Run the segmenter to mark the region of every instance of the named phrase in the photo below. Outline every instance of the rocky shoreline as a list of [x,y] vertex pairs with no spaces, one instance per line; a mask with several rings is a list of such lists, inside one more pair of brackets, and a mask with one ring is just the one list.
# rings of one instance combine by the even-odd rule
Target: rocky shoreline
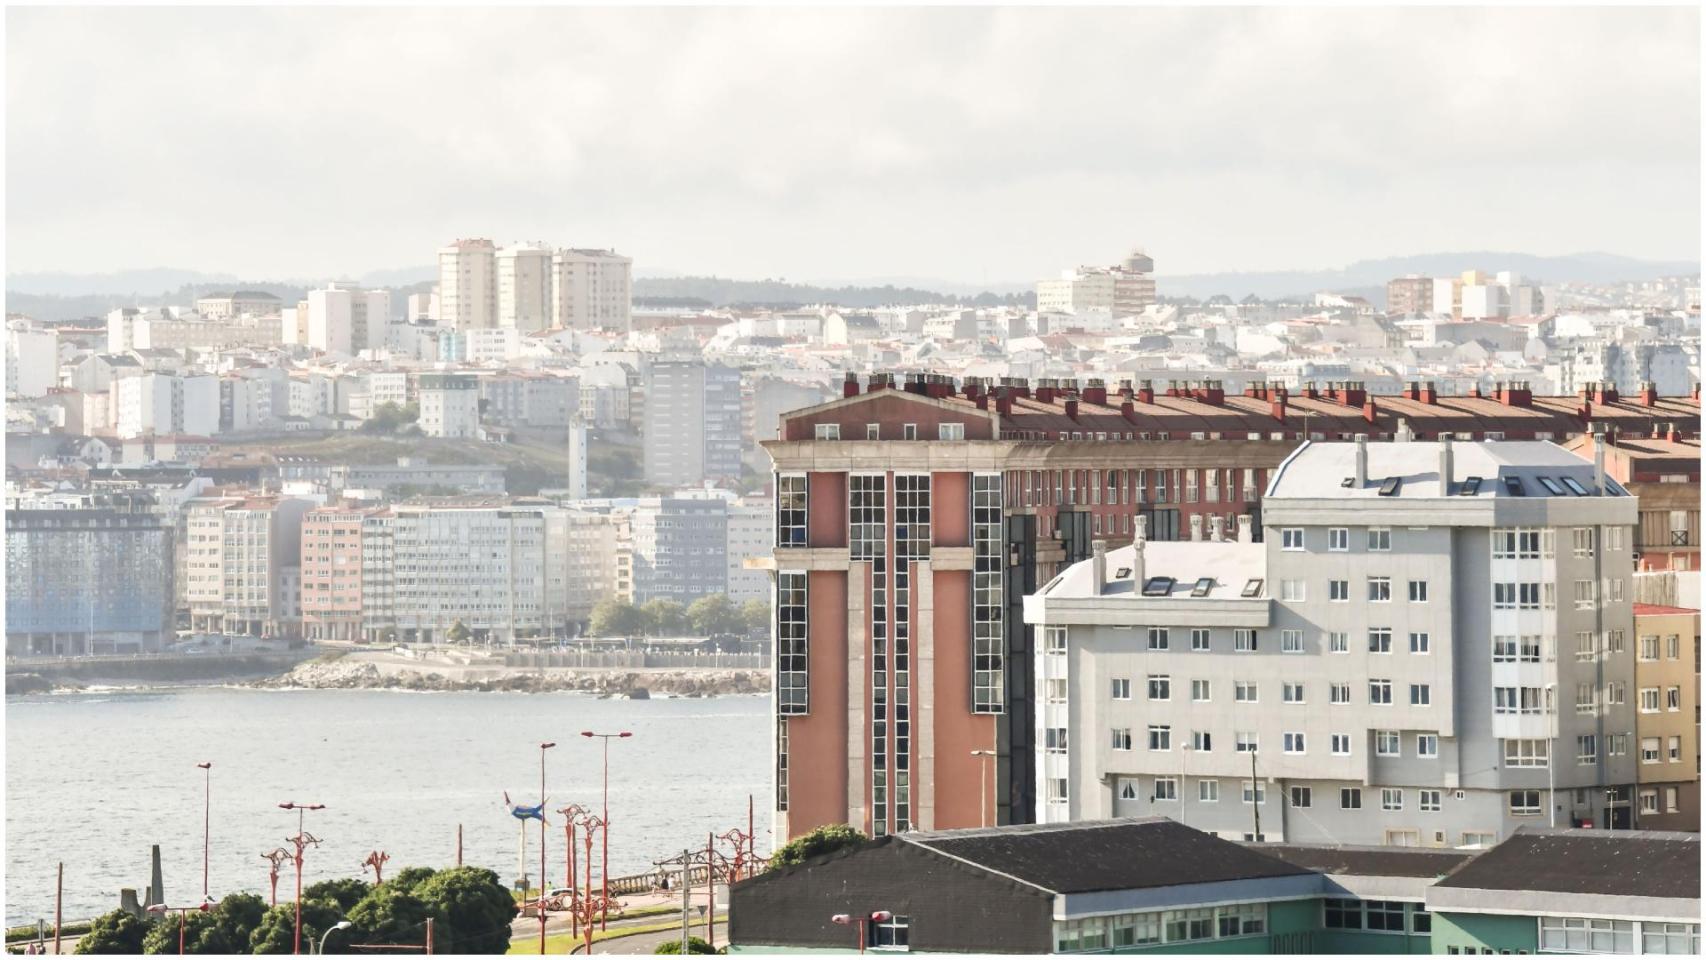
[[262,689],[369,689],[429,692],[444,691],[522,692],[580,692],[599,696],[647,699],[653,696],[690,697],[763,694],[770,690],[770,675],[764,671],[732,669],[696,670],[570,670],[471,669],[442,671],[431,669],[383,669],[375,663],[351,658],[310,660],[281,675],[248,682],[246,686]]

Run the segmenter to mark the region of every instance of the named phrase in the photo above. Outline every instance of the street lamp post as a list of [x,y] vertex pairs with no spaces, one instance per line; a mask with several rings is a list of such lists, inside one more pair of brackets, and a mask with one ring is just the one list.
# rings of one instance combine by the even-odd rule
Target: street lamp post
[[581,735],[587,738],[601,738],[603,742],[603,809],[601,819],[603,835],[601,866],[602,897],[604,904],[600,919],[600,930],[607,929],[608,911],[608,748],[611,738],[628,738],[633,735],[629,730],[616,733],[596,733],[592,731],[583,731]]
[[994,750],[972,750],[969,755],[979,758],[980,762],[980,827],[988,827],[988,815],[987,782],[989,778],[989,766],[991,759],[996,755]]
[[296,871],[296,890],[293,947],[293,954],[300,954],[303,857],[304,850],[310,845],[317,845],[320,841],[304,831],[304,819],[306,811],[317,811],[325,808],[324,804],[307,804],[291,801],[278,804],[281,809],[296,810],[299,815],[299,827],[297,835],[286,840],[295,847],[294,860]]
[[210,802],[210,792],[211,762],[202,762],[195,765],[204,771],[204,868],[203,872],[204,888],[204,901],[209,899]]
[[352,923],[346,920],[338,922],[325,932],[320,939],[316,953],[324,955],[326,943],[332,933],[350,928]]
[[260,855],[264,859],[269,861],[269,877],[271,893],[271,899],[270,906],[276,907],[276,888],[279,875],[279,870],[281,863],[291,858],[290,852],[281,847]]
[[589,813],[579,804],[570,804],[556,811],[564,817],[567,856],[565,885],[570,891],[571,936],[578,935],[578,913],[574,908],[580,899],[576,879],[576,838],[575,833],[576,819]]
[[546,751],[556,746],[555,742],[540,742],[540,749],[540,845],[539,891],[536,906],[539,922],[539,940],[540,954],[544,955],[546,951],[546,927],[547,921],[545,905],[546,865],[546,824],[543,814],[543,809],[546,801],[545,788],[545,761]]
[[892,913],[888,911],[875,911],[866,916],[855,917],[847,914],[838,914],[831,917],[832,922],[841,925],[855,925],[858,930],[858,953],[864,954],[867,940],[866,925],[870,923],[883,923],[892,918]]

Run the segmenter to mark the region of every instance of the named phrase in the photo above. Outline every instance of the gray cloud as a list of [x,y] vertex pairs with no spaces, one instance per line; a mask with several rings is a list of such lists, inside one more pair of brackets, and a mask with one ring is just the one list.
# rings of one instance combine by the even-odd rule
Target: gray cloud
[[7,12],[7,240],[11,270],[103,270],[168,264],[265,278],[319,276],[428,262],[440,241],[466,234],[618,247],[648,268],[819,279],[892,274],[1019,281],[1147,243],[1164,272],[1328,266],[1363,257],[1446,249],[1599,250],[1666,259],[1699,256],[1700,68],[1697,9],[690,9],[496,9],[12,9]]

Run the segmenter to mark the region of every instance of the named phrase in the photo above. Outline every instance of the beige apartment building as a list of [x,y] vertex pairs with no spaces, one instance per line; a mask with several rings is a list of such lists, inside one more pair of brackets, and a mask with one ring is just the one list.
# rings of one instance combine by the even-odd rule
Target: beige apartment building
[[438,254],[439,276],[439,320],[456,328],[489,328],[495,326],[498,313],[496,275],[496,246],[488,239],[460,239],[440,249]]
[[242,496],[191,501],[186,508],[185,537],[185,596],[194,632],[236,634],[261,637],[290,637],[300,634],[299,598],[292,593],[300,588],[302,517],[312,505],[310,501],[272,496]]
[[1646,604],[1634,605],[1635,637],[1636,732],[1638,752],[1637,826],[1644,830],[1697,831],[1701,830],[1699,723],[1699,610]]

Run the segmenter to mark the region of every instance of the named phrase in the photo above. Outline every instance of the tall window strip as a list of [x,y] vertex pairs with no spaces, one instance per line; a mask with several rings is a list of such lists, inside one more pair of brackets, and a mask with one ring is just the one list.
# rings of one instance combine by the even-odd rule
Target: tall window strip
[[807,581],[805,572],[779,572],[777,576],[777,629],[776,633],[777,675],[776,679],[777,707],[780,716],[808,714],[807,635]]
[[871,721],[872,761],[872,813],[873,835],[880,836],[886,833],[889,813],[888,740],[889,672],[887,563],[885,557],[877,556],[871,562],[871,665],[872,717]]
[[910,829],[911,790],[910,769],[910,674],[911,580],[914,562],[928,558],[930,537],[930,479],[928,475],[896,475],[895,480],[896,515],[894,584],[893,687],[894,726],[893,800],[895,829],[901,833]]
[[1004,606],[1002,508],[1001,488],[998,474],[974,475],[972,482],[972,529],[974,553],[973,594],[973,714],[998,714],[1004,712]]
[[886,555],[886,498],[885,477],[878,475],[856,475],[851,476],[850,521],[850,558],[854,560],[869,560]]
[[778,475],[776,482],[777,495],[776,518],[777,547],[802,547],[807,545],[807,479],[805,475]]
[[788,721],[780,716],[777,721],[776,746],[776,811],[788,811]]

